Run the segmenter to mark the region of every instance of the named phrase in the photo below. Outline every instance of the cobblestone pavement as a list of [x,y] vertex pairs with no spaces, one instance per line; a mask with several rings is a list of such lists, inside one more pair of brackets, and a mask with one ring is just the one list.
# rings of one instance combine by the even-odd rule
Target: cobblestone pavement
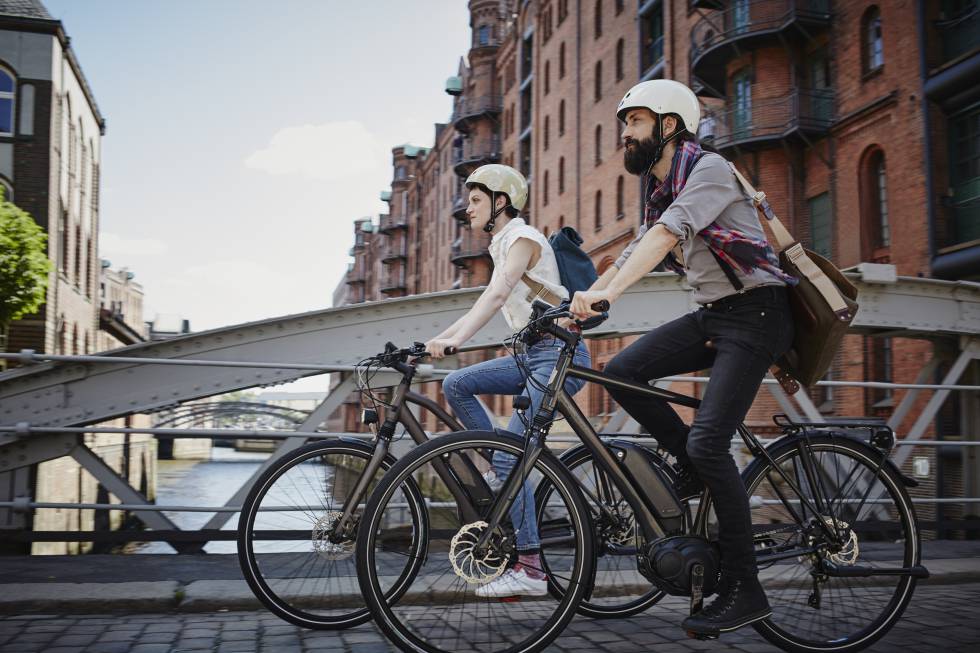
[[[308,631],[291,625],[266,612],[221,612],[210,614],[185,613],[122,615],[13,615],[0,618],[0,653],[134,653],[275,651],[281,653],[316,651],[340,651],[362,653],[378,653],[394,650],[372,624],[341,632]],[[618,651],[667,653],[706,650],[763,653],[776,650],[750,628],[723,636],[720,640],[702,642],[688,639],[678,626],[684,611],[683,601],[666,599],[645,614],[628,619],[597,621],[578,617],[548,651]],[[899,624],[869,651],[955,652],[975,652],[980,641],[980,583],[919,587]]]

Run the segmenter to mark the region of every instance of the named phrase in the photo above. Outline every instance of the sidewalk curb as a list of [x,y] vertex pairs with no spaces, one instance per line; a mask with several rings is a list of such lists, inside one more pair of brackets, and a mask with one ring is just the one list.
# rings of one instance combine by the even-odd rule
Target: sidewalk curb
[[[264,609],[244,580],[198,580],[185,584],[175,581],[103,583],[20,583],[0,584],[0,614],[47,613],[135,613],[208,612]],[[932,572],[930,578],[918,582],[929,585],[950,585],[980,582],[980,559],[957,559],[925,561],[925,565]],[[350,603],[363,606],[363,600],[359,594],[350,594]],[[423,598],[426,603],[438,599],[438,593],[429,593]]]

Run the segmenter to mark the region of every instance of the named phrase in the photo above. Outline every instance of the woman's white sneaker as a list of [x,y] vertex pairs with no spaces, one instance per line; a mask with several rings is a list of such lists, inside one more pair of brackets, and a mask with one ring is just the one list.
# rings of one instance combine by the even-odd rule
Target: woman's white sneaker
[[529,576],[522,568],[516,570],[512,568],[493,581],[479,587],[475,591],[476,596],[483,598],[492,598],[516,596],[543,596],[547,594],[547,582],[545,578],[536,579]]

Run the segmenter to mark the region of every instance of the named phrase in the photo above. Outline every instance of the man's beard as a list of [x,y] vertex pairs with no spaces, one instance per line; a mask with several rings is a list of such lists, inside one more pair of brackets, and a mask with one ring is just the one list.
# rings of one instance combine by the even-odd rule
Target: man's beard
[[637,141],[631,138],[624,149],[624,166],[629,173],[636,175],[640,175],[645,174],[654,163],[656,163],[658,151],[658,147],[652,137]]

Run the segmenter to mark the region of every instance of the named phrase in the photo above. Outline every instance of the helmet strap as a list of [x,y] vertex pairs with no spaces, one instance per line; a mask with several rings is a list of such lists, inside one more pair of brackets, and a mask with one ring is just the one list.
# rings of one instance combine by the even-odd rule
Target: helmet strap
[[651,168],[659,162],[662,157],[666,145],[676,137],[679,136],[682,131],[681,129],[675,129],[673,133],[665,140],[663,136],[663,119],[666,114],[657,114],[657,138],[655,155],[650,167]]
[[506,210],[507,206],[506,204],[497,210],[496,205],[496,192],[492,190],[490,195],[491,203],[491,213],[489,221],[483,226],[483,231],[487,233],[491,233],[495,227],[496,220],[501,213]]

